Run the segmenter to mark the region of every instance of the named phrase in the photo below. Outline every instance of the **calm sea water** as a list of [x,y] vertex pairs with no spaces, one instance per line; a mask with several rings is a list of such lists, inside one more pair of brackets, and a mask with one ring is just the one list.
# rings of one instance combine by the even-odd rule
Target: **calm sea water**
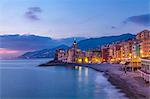
[[36,60],[1,60],[0,63],[0,99],[127,99],[124,94],[120,92],[120,90],[115,88],[115,86],[111,85],[103,75],[102,73],[92,70],[93,69],[83,68],[76,69],[65,67],[40,67],[36,66],[47,61],[49,60],[45,59],[39,60],[40,59]]

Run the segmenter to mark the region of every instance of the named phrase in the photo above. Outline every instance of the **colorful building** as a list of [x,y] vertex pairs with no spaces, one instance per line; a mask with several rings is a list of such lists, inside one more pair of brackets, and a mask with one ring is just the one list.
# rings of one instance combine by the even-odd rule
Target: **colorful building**
[[146,39],[143,39],[140,44],[140,55],[142,58],[149,57],[150,57],[150,38]]
[[102,62],[101,54],[101,50],[99,49],[94,49],[96,50],[92,50],[86,51],[85,57],[88,59],[89,63],[98,63]]
[[85,51],[83,51],[77,48],[77,43],[75,39],[72,46],[73,47],[66,51],[62,49],[58,49],[60,50],[56,51],[57,53],[56,58],[59,60],[66,62],[73,63],[99,63],[101,62],[120,63],[121,61],[126,62],[130,62],[130,66],[133,68],[136,68],[142,66],[140,65],[141,61],[141,58],[146,58],[150,57],[150,31],[146,30],[144,30],[136,35],[136,38],[130,40],[119,42],[114,42],[111,44],[104,46],[101,47],[101,49],[96,49]]
[[148,30],[144,30],[142,31],[138,33],[137,32],[136,38],[137,40],[141,40],[150,38],[150,31]]
[[129,41],[125,41],[123,47],[124,52],[123,57],[124,57],[123,60],[126,61],[131,61],[132,55],[132,47],[133,41],[131,40],[127,40]]
[[67,60],[67,55],[64,49],[57,49],[55,55],[55,60],[61,61],[64,62],[68,61]]
[[141,58],[150,57],[150,31],[149,30],[145,30],[137,34],[136,38],[140,43],[140,56]]
[[107,62],[109,58],[109,46],[104,46],[101,48],[101,52],[102,62]]
[[148,59],[141,59],[141,68],[142,69],[138,70],[139,71],[141,76],[146,82],[150,82],[150,58],[146,58]]
[[67,61],[67,62],[71,63],[75,63],[79,60],[77,60],[81,54],[82,53],[80,49],[77,48],[77,43],[75,39],[72,46],[72,48],[67,51],[67,56],[68,54]]

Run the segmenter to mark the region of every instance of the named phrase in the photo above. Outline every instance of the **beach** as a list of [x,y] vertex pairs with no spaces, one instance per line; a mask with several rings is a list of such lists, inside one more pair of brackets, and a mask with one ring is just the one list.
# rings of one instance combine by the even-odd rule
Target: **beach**
[[121,69],[122,65],[118,64],[110,64],[106,63],[104,64],[100,64],[90,65],[86,65],[86,66],[101,72],[104,72],[106,76],[107,74],[108,79],[111,83],[115,85],[119,88],[122,89],[123,92],[126,93],[129,98],[134,99],[149,99],[150,95],[150,84],[146,84],[144,80],[142,79],[137,71],[133,72],[128,72],[126,73],[122,70]]
[[[78,64],[80,66],[84,67],[88,67],[100,72],[104,72],[104,74],[108,79],[108,80],[122,91],[131,99],[149,99],[150,95],[150,84],[145,82],[140,76],[138,72],[137,71],[133,72],[126,71],[128,72],[126,73],[121,69],[122,67],[122,65],[118,64],[100,63],[102,64]],[[73,64],[69,64],[67,65],[73,66],[77,66],[77,64],[74,65]],[[58,66],[61,64],[57,65]]]

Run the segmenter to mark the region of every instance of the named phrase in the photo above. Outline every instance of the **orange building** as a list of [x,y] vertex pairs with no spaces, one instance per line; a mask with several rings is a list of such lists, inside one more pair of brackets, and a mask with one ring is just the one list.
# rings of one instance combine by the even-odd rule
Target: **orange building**
[[150,38],[150,31],[148,30],[143,30],[143,31],[137,34],[136,37],[137,40],[141,40]]
[[146,57],[150,57],[150,39],[144,39],[140,44],[140,54],[142,58]]
[[140,40],[140,57],[143,57],[141,58],[146,57],[150,57],[150,31],[149,30],[145,30],[141,32],[136,35],[136,38],[139,42]]

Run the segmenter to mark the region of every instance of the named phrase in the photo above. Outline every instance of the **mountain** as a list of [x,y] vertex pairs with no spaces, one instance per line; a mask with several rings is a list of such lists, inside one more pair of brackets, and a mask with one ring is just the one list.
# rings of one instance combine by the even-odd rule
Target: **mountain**
[[58,46],[57,42],[51,38],[47,37],[38,36],[34,35],[4,35],[0,36],[0,41],[2,42],[1,44],[1,48],[11,49],[20,50],[37,50],[41,48],[52,48],[56,46]]
[[[128,33],[126,34],[125,34],[117,36],[109,36],[97,38],[91,38],[79,41],[78,44],[78,48],[83,49],[81,50],[86,50],[96,48],[106,44],[110,44],[114,42],[124,41],[130,39],[132,39],[136,36]],[[70,48],[69,47],[65,45],[60,45],[60,46],[52,48],[53,49],[46,49],[32,52],[28,52],[21,56],[19,57],[22,58],[50,58],[54,57],[55,51],[57,49],[61,48],[66,49]],[[74,41],[70,41],[71,43]]]
[[97,38],[91,38],[83,40],[78,42],[78,48],[82,49],[83,50],[87,50],[95,48],[100,47],[103,45],[110,44],[114,42],[124,41],[129,39],[133,39],[135,36],[135,35],[128,33],[127,34],[123,34],[118,36],[109,36]]
[[[34,35],[20,35],[16,34],[18,35],[0,35],[0,41],[2,42],[0,46],[0,48],[2,48],[16,50],[30,51],[34,50],[47,49],[47,48],[50,49],[58,46],[64,44],[68,46],[71,46],[69,45],[73,42],[73,38],[56,39],[53,39],[49,37],[46,37]],[[77,37],[76,39],[79,41],[84,39],[86,38]]]
[[78,42],[87,38],[82,37],[76,37],[76,38],[71,37],[69,38],[59,39],[58,41],[66,45],[71,46],[74,41],[75,38],[76,40]]
[[60,49],[60,48],[64,49],[68,49],[69,47],[65,45],[61,45],[54,48],[50,49],[45,49],[37,51],[29,52],[26,53],[18,57],[21,58],[27,58],[25,59],[32,58],[53,58],[55,53],[56,49]]

